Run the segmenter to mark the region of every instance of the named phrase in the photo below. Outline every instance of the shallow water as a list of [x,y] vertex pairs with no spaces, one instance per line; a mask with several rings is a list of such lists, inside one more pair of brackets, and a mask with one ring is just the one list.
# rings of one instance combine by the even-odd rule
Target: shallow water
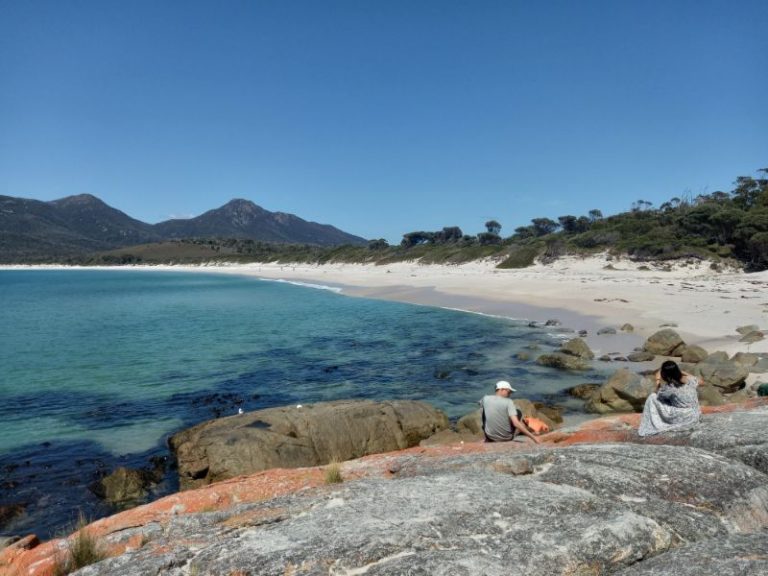
[[[515,359],[516,353],[535,343],[545,351],[557,343],[556,337],[522,322],[428,307],[346,297],[330,291],[242,277],[139,270],[0,270],[0,504],[23,503],[27,513],[0,529],[0,535],[33,531],[44,538],[67,526],[81,509],[92,518],[114,512],[87,490],[90,484],[119,465],[144,467],[151,457],[167,458],[166,439],[176,431],[213,417],[275,406],[348,398],[426,400],[456,418],[475,409],[477,400],[501,377],[513,381],[521,397],[565,401],[561,391],[574,384],[603,377],[598,373],[567,375]],[[172,471],[151,497],[167,494],[177,488]]]

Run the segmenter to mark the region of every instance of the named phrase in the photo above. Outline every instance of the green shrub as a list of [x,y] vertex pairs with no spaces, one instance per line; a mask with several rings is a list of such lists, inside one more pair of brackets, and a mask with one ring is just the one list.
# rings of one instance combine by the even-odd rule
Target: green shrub
[[524,246],[511,247],[509,256],[498,265],[497,268],[508,269],[514,269],[525,268],[533,265],[536,258],[540,252],[540,247],[536,245],[528,245]]

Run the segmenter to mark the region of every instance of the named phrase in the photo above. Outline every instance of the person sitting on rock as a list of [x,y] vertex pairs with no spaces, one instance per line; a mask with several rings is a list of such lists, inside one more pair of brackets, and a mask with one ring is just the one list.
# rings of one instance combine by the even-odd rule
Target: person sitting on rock
[[701,416],[697,390],[700,381],[692,375],[681,371],[679,367],[674,361],[668,360],[662,364],[660,370],[655,373],[656,387],[656,392],[649,395],[645,404],[638,432],[639,436],[648,436],[671,430],[681,429],[698,423]]
[[480,403],[482,407],[482,424],[486,442],[499,442],[512,441],[518,431],[538,443],[538,440],[522,421],[522,412],[518,410],[510,397],[512,393],[516,391],[507,381],[500,381],[496,383],[495,395],[485,395]]

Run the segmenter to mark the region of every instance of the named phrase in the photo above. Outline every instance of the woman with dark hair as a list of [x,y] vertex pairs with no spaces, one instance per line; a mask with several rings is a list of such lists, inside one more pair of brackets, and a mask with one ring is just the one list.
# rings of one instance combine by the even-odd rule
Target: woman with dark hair
[[681,371],[678,365],[673,361],[665,361],[655,374],[656,386],[656,392],[651,394],[646,400],[638,433],[641,436],[647,436],[671,430],[681,429],[695,424],[699,421],[701,414],[697,393],[698,379],[692,375]]

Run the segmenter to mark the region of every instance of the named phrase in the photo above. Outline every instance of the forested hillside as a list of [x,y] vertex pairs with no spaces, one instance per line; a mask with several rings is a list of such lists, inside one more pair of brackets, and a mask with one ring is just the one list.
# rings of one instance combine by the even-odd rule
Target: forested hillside
[[751,271],[768,269],[768,169],[761,169],[756,177],[742,176],[737,178],[733,190],[682,198],[673,198],[657,207],[644,200],[636,200],[627,212],[604,217],[600,209],[592,209],[582,216],[564,215],[553,219],[546,217],[534,218],[529,225],[517,227],[512,235],[505,237],[501,234],[502,225],[493,219],[485,223],[485,230],[475,235],[466,234],[457,226],[447,226],[438,231],[417,231],[405,233],[399,245],[391,246],[383,239],[369,241],[367,246],[342,246],[331,248],[303,245],[278,245],[244,239],[187,239],[120,250],[90,258],[90,263],[193,262],[209,260],[299,262],[368,262],[382,264],[395,261],[418,260],[427,263],[461,263],[487,257],[499,258],[499,267],[522,267],[530,265],[537,259],[547,261],[569,254],[586,255],[605,251],[639,260],[669,260],[683,258],[695,258],[736,263]]

